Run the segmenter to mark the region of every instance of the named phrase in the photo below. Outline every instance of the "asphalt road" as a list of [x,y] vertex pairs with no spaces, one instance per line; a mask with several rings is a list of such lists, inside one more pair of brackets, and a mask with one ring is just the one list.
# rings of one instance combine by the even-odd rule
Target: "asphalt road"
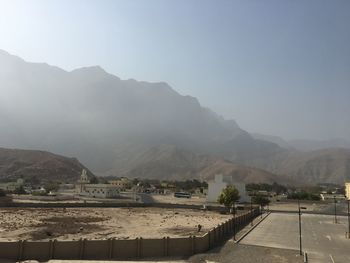
[[[307,251],[309,258],[309,262],[317,262],[346,263],[350,262],[350,239],[345,238],[345,232],[348,230],[347,217],[339,216],[337,225],[334,222],[334,217],[329,215],[302,214],[302,239],[303,251]],[[240,242],[241,244],[277,248],[299,250],[299,234],[298,215],[285,213],[272,213]]]

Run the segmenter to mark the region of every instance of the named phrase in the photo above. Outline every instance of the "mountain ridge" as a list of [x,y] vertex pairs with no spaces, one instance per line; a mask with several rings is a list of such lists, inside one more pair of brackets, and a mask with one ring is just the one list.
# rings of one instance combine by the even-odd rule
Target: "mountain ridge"
[[[233,120],[226,120],[218,114],[202,106],[195,97],[180,94],[164,82],[150,82],[131,80],[123,80],[97,66],[82,68],[68,72],[47,64],[37,63],[30,63],[4,52],[0,52],[0,78],[2,95],[0,99],[0,145],[9,148],[18,148],[41,149],[68,156],[76,156],[97,174],[116,173],[127,171],[131,174],[141,173],[144,177],[152,176],[153,167],[160,167],[157,172],[168,170],[164,177],[172,173],[179,178],[189,175],[184,171],[180,174],[176,174],[178,167],[173,166],[172,161],[183,162],[180,166],[191,168],[186,158],[181,159],[179,155],[170,155],[166,157],[157,149],[165,145],[171,145],[185,152],[188,157],[192,156],[195,165],[198,161],[196,156],[212,156],[226,160],[231,163],[262,169],[289,179],[318,183],[325,179],[340,182],[349,179],[347,152],[342,153],[343,162],[339,162],[340,170],[332,163],[327,171],[325,167],[320,173],[312,164],[318,163],[322,166],[323,154],[318,152],[319,156],[310,155],[314,161],[310,163],[310,156],[296,150],[283,148],[277,143],[256,138],[243,129]],[[296,173],[288,163],[298,163],[299,169]],[[149,158],[140,157],[138,151],[150,154]],[[340,156],[334,150],[327,155]],[[327,178],[326,173],[332,175]]]

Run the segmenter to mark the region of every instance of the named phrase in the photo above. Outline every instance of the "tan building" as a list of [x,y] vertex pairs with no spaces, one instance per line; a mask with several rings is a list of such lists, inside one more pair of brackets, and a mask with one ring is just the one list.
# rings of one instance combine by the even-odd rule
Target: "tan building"
[[123,190],[128,189],[132,187],[132,181],[129,179],[125,177],[122,177],[122,178],[115,180],[109,181],[108,183],[112,185],[116,186],[121,189]]
[[349,200],[350,200],[350,182],[346,182],[348,183],[345,183],[345,191],[346,199]]

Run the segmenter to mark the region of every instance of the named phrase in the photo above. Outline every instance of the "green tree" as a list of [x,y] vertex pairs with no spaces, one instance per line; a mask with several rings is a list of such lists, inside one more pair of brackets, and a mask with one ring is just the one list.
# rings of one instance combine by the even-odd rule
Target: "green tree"
[[46,183],[44,186],[45,189],[47,193],[52,192],[57,192],[59,188],[59,183],[50,181],[51,182]]
[[240,197],[239,195],[239,191],[233,186],[228,185],[225,189],[224,188],[218,199],[218,201],[219,203],[224,205],[228,210],[233,207],[234,203],[238,201]]
[[21,195],[26,194],[26,192],[23,187],[22,185],[20,186],[19,186],[12,192],[15,194]]
[[252,197],[252,202],[261,206],[262,207],[263,207],[269,204],[270,202],[270,200],[268,198],[261,195],[257,195]]

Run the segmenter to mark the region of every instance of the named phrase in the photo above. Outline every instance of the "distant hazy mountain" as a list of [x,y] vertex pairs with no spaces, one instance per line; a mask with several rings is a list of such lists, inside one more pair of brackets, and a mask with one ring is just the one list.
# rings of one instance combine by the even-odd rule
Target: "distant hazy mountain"
[[311,151],[324,149],[331,148],[345,148],[350,149],[350,141],[345,139],[339,138],[334,138],[336,139],[324,140],[309,140],[305,139],[293,140],[289,141],[289,144],[296,149],[300,150],[301,151]]
[[114,153],[127,142],[128,146],[142,144],[150,146],[162,144],[172,144],[194,152],[225,154],[235,160],[245,160],[251,156],[259,156],[266,153],[265,148],[272,148],[272,151],[278,150],[279,146],[255,140],[232,120],[226,120],[210,110],[201,106],[196,98],[180,95],[165,83],[150,83],[131,80],[121,80],[117,77],[107,73],[99,67],[84,68],[68,72],[46,64],[28,63],[1,50],[0,55],[0,72],[1,92],[5,95],[0,97],[0,111],[2,116],[0,145],[11,147],[44,149],[71,156],[77,156],[94,170],[99,172],[108,171],[115,159]]
[[292,150],[307,151],[312,151],[324,149],[335,148],[346,148],[350,149],[350,141],[342,138],[337,138],[326,140],[318,140],[304,139],[286,140],[280,137],[271,135],[267,135],[256,133],[250,133],[256,139],[263,140],[274,143],[278,144],[280,147]]
[[69,158],[53,154],[48,152],[29,150],[8,149],[0,148],[0,180],[14,180],[19,178],[32,179],[51,181],[56,181],[57,179],[68,182],[75,182],[79,177],[83,169],[88,170],[88,175],[92,176],[92,173],[75,158]]
[[[138,177],[154,177],[175,178],[200,177],[201,169],[214,173],[218,171],[208,164],[203,165],[205,158],[217,160],[223,159],[231,163],[252,167],[257,167],[288,177],[290,172],[281,165],[296,152],[283,148],[280,140],[263,137],[254,137],[240,128],[234,120],[226,120],[210,110],[201,106],[197,99],[189,96],[182,96],[165,83],[151,83],[133,80],[122,80],[97,66],[78,69],[70,72],[42,63],[30,63],[0,50],[0,146],[10,148],[40,149],[68,156],[75,156],[97,174],[128,175]],[[320,177],[312,175],[312,180],[321,181]],[[342,174],[335,179],[345,178],[348,174]]]
[[277,136],[261,134],[257,133],[251,133],[252,136],[256,139],[268,141],[268,142],[272,142],[278,145],[283,148],[290,149],[292,146],[287,141],[282,138]]
[[113,174],[118,174],[122,176],[135,177],[143,177],[161,179],[165,178],[170,179],[182,179],[195,178],[205,180],[213,179],[215,174],[231,175],[238,181],[249,183],[271,183],[275,182],[284,183],[296,183],[283,176],[278,176],[272,173],[263,170],[234,163],[219,157],[195,154],[191,152],[181,149],[173,145],[161,145],[150,147],[145,147],[138,145],[137,149],[128,147],[122,150],[125,153],[121,154],[124,158],[117,158],[118,163],[114,163],[114,168],[108,173]]
[[284,174],[288,174],[291,179],[295,181],[299,181],[299,184],[308,184],[317,182],[342,184],[350,179],[350,149],[344,149],[335,148],[331,149],[327,149],[308,152],[294,153],[289,156],[282,162],[278,168],[278,172]]

